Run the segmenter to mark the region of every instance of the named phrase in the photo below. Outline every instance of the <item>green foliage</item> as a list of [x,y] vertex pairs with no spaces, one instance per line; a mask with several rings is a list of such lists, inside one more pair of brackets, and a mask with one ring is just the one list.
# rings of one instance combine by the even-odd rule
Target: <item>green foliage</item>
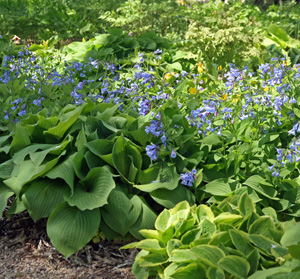
[[[133,273],[138,278],[148,278],[152,276],[156,278],[198,278],[201,273],[203,278],[249,278],[268,278],[264,275],[277,274],[288,271],[297,273],[297,266],[299,269],[298,254],[292,254],[298,250],[292,245],[299,245],[299,237],[298,222],[295,226],[291,225],[285,232],[281,223],[271,216],[259,215],[249,195],[245,194],[241,196],[232,196],[219,203],[215,203],[210,207],[203,205],[189,207],[188,202],[181,202],[171,209],[163,211],[157,218],[155,224],[155,230],[141,230],[140,232],[146,239],[126,245],[122,249],[137,248],[141,250],[137,256],[133,268]],[[273,267],[264,271],[258,270]],[[295,264],[291,269],[290,263]]]

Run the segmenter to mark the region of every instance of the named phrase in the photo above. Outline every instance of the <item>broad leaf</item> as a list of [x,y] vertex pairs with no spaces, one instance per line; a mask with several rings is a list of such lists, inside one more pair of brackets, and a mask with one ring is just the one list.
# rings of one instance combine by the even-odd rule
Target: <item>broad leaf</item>
[[49,217],[47,224],[47,233],[52,243],[58,251],[59,251],[66,257],[68,257],[76,252],[86,245],[92,238],[95,234],[99,226],[100,220],[100,213],[99,209],[89,210],[82,211],[76,207],[72,207],[67,204],[67,202],[63,202],[63,203],[56,207]]
[[115,187],[114,181],[110,172],[103,167],[98,167],[100,168],[95,168],[90,171],[85,179],[81,180],[79,184],[75,185],[74,194],[70,196],[65,195],[65,199],[69,204],[71,206],[77,206],[79,209],[84,210],[88,209],[91,210],[96,208],[101,207],[107,203],[108,197],[111,192]]

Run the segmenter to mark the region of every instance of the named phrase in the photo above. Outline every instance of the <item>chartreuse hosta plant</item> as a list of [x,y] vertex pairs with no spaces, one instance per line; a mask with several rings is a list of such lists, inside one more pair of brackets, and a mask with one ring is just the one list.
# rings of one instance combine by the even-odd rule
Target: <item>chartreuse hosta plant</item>
[[[141,250],[137,256],[133,268],[133,272],[138,279],[149,278],[172,278],[176,279],[205,278],[213,279],[220,278],[269,278],[297,278],[300,267],[299,224],[290,223],[286,225],[286,232],[283,224],[278,221],[272,210],[258,210],[249,195],[245,194],[241,196],[231,196],[218,203],[208,206],[203,204],[190,206],[185,200],[169,210],[165,209],[158,217],[155,222],[155,230],[144,229],[140,232],[146,239],[123,246],[123,248],[137,248]],[[286,277],[267,277],[273,274],[284,273]]]

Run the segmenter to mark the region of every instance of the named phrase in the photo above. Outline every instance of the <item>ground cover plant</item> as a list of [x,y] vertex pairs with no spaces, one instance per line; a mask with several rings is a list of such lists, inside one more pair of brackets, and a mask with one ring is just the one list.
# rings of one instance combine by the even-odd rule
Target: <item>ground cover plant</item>
[[[271,57],[262,63],[257,60],[241,67],[220,58],[229,56],[226,41],[223,50],[211,56],[180,49],[153,32],[135,37],[116,27],[87,41],[75,42],[58,50],[52,40],[29,47],[12,45],[5,35],[0,40],[6,50],[1,55],[2,63],[0,74],[0,101],[3,105],[0,114],[0,212],[4,210],[9,199],[14,201],[6,213],[7,218],[27,209],[34,222],[47,217],[47,233],[53,245],[67,258],[90,242],[100,238],[141,240],[124,247],[141,249],[133,268],[133,273],[139,278],[199,278],[199,273],[204,278],[292,278],[299,274],[299,239],[300,192],[299,167],[300,99],[299,95],[300,67],[288,52],[297,48],[297,39],[291,37],[276,25],[270,25],[266,36],[278,45],[277,50],[279,57]],[[221,17],[224,12],[245,20],[243,13],[235,13],[240,2],[228,7],[221,3],[210,3],[203,7],[203,26],[212,27],[209,15],[214,7],[219,13],[219,28],[212,32],[238,27],[243,36],[252,36],[247,19],[240,27],[228,19],[227,26]],[[232,62],[238,62],[247,56],[238,48]],[[182,3],[179,8],[188,9],[188,5]]]

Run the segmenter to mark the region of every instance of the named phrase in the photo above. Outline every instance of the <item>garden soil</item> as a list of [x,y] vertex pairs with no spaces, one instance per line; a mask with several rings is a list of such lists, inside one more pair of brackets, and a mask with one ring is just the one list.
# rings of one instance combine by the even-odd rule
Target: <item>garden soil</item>
[[35,224],[27,213],[23,213],[13,216],[9,221],[6,217],[0,218],[0,279],[78,279],[96,279],[100,278],[109,279],[130,279],[135,277],[131,272],[131,267],[138,250],[119,250],[119,248],[127,243],[110,242],[103,240],[96,244],[92,242],[75,254],[66,259],[52,246],[46,232],[46,220],[40,220]]

